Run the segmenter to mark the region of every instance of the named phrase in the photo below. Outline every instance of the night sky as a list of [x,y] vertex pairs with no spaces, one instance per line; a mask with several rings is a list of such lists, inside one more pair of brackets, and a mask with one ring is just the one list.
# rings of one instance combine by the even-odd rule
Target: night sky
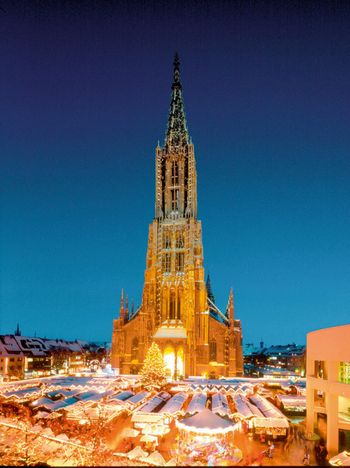
[[0,294],[0,334],[13,333],[18,321],[24,336],[111,341],[112,319],[118,315],[120,291],[123,286],[137,307],[141,301],[148,229],[154,215],[155,149],[158,140],[163,144],[170,101],[173,54],[179,51],[187,125],[195,147],[197,164],[199,217],[202,221],[205,267],[209,271],[217,304],[224,311],[231,285],[235,293],[235,315],[242,320],[244,343],[263,341],[268,344],[305,343],[306,332],[349,322],[350,313],[350,6],[348,2],[189,2],[92,2],[0,1],[0,149],[1,163]]

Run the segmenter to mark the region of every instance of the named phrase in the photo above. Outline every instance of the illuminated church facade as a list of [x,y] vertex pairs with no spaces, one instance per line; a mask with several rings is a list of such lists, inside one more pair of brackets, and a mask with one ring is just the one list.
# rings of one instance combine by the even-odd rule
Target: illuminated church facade
[[157,146],[155,154],[156,176],[155,217],[149,227],[144,286],[141,305],[136,312],[130,311],[122,293],[119,317],[113,321],[111,363],[122,374],[137,374],[141,369],[145,355],[152,341],[156,342],[162,351],[169,375],[174,378],[198,375],[214,378],[243,375],[242,336],[241,322],[235,318],[233,293],[231,288],[226,309],[223,313],[216,305],[209,279],[205,283],[201,221],[197,219],[197,179],[194,147],[188,133],[183,102],[178,55],[174,61],[174,71],[170,109],[164,147]]

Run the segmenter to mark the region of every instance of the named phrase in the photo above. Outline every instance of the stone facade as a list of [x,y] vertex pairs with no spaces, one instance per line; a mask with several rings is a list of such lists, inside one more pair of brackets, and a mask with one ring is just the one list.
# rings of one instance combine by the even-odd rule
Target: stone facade
[[134,313],[129,313],[127,301],[122,293],[119,318],[114,320],[113,326],[111,359],[113,367],[119,369],[121,374],[138,373],[142,365],[145,354],[152,341],[157,342],[161,349],[170,375],[175,378],[192,375],[204,375],[210,377],[243,375],[242,332],[240,321],[234,318],[233,294],[231,289],[226,310],[223,314],[215,304],[209,281],[205,284],[203,258],[202,231],[201,222],[197,218],[197,180],[194,147],[188,135],[183,102],[178,56],[174,62],[174,75],[170,110],[164,147],[156,147],[156,186],[155,217],[149,228],[144,286],[141,307]]

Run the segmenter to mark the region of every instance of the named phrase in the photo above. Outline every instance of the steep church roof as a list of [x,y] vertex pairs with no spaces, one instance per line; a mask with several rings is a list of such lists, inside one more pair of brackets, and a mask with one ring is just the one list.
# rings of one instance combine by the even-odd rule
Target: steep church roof
[[215,304],[215,298],[212,289],[211,285],[210,276],[208,272],[206,283],[207,295],[210,300]]

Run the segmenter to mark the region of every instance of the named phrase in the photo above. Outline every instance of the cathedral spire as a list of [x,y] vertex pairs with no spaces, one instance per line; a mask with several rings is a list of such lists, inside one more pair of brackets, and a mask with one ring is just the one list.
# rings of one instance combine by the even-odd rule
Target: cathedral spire
[[178,147],[188,144],[188,134],[182,94],[182,87],[180,79],[180,62],[178,54],[176,52],[173,64],[174,66],[171,101],[165,141],[165,145],[169,147]]
[[14,336],[21,336],[21,332],[19,327],[19,323],[17,323],[17,326],[14,334],[16,335]]

